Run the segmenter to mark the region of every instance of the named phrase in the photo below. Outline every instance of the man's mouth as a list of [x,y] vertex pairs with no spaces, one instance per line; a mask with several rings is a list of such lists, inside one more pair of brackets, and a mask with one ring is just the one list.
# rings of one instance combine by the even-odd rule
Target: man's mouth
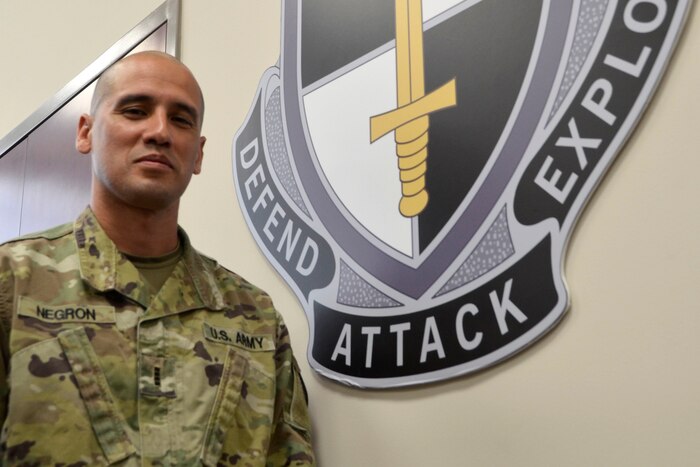
[[140,157],[135,161],[136,163],[149,165],[157,167],[160,166],[164,166],[173,169],[173,165],[168,158],[162,155],[158,154],[149,154],[144,156]]

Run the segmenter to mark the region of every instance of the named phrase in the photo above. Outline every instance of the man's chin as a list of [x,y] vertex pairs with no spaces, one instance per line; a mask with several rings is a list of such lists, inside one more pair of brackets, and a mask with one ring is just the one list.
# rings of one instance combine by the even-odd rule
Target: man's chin
[[93,179],[93,199],[100,204],[108,204],[115,203],[138,209],[150,211],[161,211],[178,207],[180,198],[185,188],[180,189],[171,183],[167,184],[157,180],[131,180],[131,183],[120,183],[111,180],[104,184],[100,178]]
[[180,196],[169,192],[160,192],[153,190],[149,190],[130,196],[126,201],[132,206],[140,209],[152,211],[164,211],[178,206]]

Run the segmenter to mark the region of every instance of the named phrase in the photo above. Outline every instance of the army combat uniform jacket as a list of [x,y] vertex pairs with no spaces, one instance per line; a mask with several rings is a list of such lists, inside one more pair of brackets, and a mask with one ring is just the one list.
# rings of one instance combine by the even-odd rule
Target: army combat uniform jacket
[[236,465],[313,465],[306,397],[284,323],[265,293],[195,251],[180,231],[185,253],[157,295],[151,297],[136,268],[115,248],[89,208],[74,223],[0,245],[0,423],[2,427],[0,465],[52,466],[135,465]]

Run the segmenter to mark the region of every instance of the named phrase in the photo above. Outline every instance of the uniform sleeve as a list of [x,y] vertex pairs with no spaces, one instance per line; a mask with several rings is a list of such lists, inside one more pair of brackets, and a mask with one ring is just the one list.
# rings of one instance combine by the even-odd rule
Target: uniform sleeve
[[7,406],[9,391],[8,379],[9,373],[9,327],[12,311],[13,298],[11,293],[12,289],[12,275],[10,270],[3,268],[0,264],[0,431],[4,425],[7,412]]
[[7,400],[9,393],[8,383],[7,379],[8,375],[8,363],[7,346],[8,336],[5,331],[1,320],[0,323],[0,431],[4,425],[7,412]]
[[308,410],[308,402],[306,390],[296,361],[293,355],[286,326],[281,322],[278,331],[278,344],[275,357],[276,361],[276,375],[277,387],[274,413],[275,417],[267,462],[267,466],[315,466],[315,458],[312,447],[311,426]]

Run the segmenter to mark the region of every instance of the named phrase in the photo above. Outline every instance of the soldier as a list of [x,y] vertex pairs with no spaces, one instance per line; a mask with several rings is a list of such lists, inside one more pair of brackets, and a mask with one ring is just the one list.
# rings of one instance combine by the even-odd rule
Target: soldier
[[205,139],[201,134],[204,104],[200,88],[190,71],[173,57],[151,51],[126,57],[105,72],[97,85],[89,113],[80,117],[75,147],[92,158],[93,176],[90,206],[74,222],[0,245],[0,464],[5,465],[314,465],[305,390],[290,345],[288,331],[267,294],[193,249],[184,231],[177,226],[179,201],[193,174],[200,173]]

